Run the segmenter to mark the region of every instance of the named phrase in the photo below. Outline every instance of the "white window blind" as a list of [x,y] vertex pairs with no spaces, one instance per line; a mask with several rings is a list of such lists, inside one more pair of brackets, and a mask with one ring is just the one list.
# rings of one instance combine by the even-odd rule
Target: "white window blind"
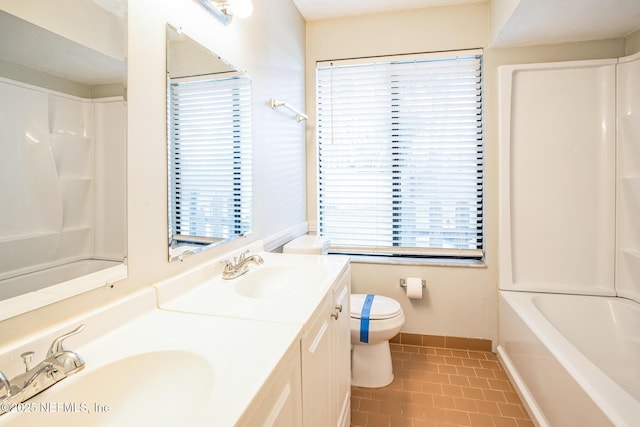
[[428,255],[481,258],[483,246],[483,144],[482,61],[481,50],[445,55],[392,59],[374,58],[369,61],[317,63],[317,100],[319,167],[318,232],[331,239],[333,250],[340,252],[421,256]]
[[251,96],[250,79],[243,77],[219,78],[201,76],[197,79],[177,79],[169,81],[169,182],[171,198],[170,203],[170,232],[173,243],[179,241],[210,243],[243,234],[251,229],[252,172],[251,163]]

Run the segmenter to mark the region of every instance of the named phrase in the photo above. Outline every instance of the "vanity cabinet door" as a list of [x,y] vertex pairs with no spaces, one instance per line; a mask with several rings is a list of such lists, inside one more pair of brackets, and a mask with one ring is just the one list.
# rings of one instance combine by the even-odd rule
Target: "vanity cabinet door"
[[326,427],[335,425],[335,417],[333,407],[333,388],[334,380],[332,351],[334,344],[332,330],[334,319],[332,318],[334,303],[332,295],[330,291],[320,305],[301,341],[302,377],[303,423],[304,427]]
[[315,313],[301,341],[303,414],[303,426],[308,427],[348,427],[350,423],[350,383],[351,379],[350,368],[350,269],[348,265],[345,270],[335,282]]
[[263,388],[237,425],[245,427],[299,427],[302,423],[301,371],[299,346],[296,344],[287,354],[272,375],[266,387]]
[[336,416],[334,423],[332,425],[339,427],[348,427],[350,423],[351,362],[350,321],[350,281],[351,275],[348,267],[337,282],[333,290],[334,300],[334,312],[333,325],[334,339],[333,364],[335,372],[334,379],[335,383],[334,388],[335,392]]

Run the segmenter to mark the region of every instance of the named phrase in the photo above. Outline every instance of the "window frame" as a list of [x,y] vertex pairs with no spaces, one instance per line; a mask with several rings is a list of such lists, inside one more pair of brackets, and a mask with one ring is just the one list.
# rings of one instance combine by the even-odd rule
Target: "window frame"
[[[485,177],[485,129],[484,116],[485,112],[484,93],[484,74],[483,61],[484,53],[482,49],[468,49],[466,50],[400,55],[355,58],[343,60],[336,60],[316,61],[316,117],[320,118],[320,110],[318,70],[326,66],[371,65],[386,63],[418,61],[422,60],[431,61],[473,56],[477,57],[479,62],[480,136],[478,140],[478,157],[476,167],[479,177],[480,187],[475,199],[478,203],[478,230],[476,234],[481,242],[476,249],[466,249],[423,247],[405,247],[399,246],[394,242],[392,246],[384,247],[367,247],[351,245],[340,246],[333,243],[329,252],[357,256],[370,261],[392,262],[396,261],[407,262],[414,260],[448,264],[483,263],[485,254],[486,238],[485,228],[486,224],[485,198],[486,194]],[[316,131],[317,189],[316,205],[317,209],[317,230],[319,235],[324,235],[322,220],[322,185],[320,128],[321,124],[318,119],[318,127]],[[393,125],[399,126],[399,118],[391,113],[389,117]],[[391,147],[392,153],[398,150],[398,141],[394,140]],[[397,191],[391,198],[402,197]],[[401,180],[398,173],[392,180]]]

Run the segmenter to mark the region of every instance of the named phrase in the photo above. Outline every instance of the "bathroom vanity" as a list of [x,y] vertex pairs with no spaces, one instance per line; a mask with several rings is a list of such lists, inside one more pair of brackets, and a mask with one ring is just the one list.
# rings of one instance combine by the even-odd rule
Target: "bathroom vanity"
[[34,350],[33,363],[39,362],[55,338],[85,324],[83,331],[64,340],[65,347],[81,356],[85,362],[84,368],[25,402],[12,404],[0,418],[0,426],[83,424],[88,425],[126,425],[307,426],[348,425],[350,408],[349,318],[350,270],[348,258],[260,253],[265,263],[250,268],[246,274],[231,280],[222,280],[222,265],[219,260],[148,288],[101,309],[82,315],[0,348],[0,368],[10,380],[26,370],[20,354]]

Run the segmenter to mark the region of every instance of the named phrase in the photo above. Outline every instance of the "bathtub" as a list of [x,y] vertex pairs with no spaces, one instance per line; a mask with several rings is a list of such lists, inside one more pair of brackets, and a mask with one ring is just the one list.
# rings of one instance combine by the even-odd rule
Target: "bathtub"
[[579,426],[640,426],[640,304],[623,298],[510,291],[499,291],[499,337],[498,355],[537,424],[550,427]]
[[127,265],[121,260],[113,260],[92,258],[77,260],[26,274],[0,280],[0,320],[6,319],[16,315],[94,288],[126,278],[127,274]]

